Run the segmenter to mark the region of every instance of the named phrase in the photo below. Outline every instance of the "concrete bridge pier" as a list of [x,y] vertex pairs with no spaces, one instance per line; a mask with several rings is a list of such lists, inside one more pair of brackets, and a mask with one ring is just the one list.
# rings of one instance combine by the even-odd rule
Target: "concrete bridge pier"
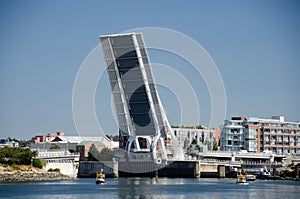
[[219,177],[221,178],[225,178],[225,165],[218,165],[218,169]]
[[200,161],[197,161],[195,165],[194,173],[194,177],[196,178],[200,178],[201,175],[200,166],[201,168]]
[[118,170],[118,162],[114,161],[113,160],[112,168],[113,166],[112,170],[112,174],[114,178],[118,178],[119,177]]

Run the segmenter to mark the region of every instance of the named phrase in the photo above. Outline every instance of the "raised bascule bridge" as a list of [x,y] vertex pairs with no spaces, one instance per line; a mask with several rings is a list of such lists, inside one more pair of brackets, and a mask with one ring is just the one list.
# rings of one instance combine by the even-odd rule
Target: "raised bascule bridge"
[[120,155],[119,161],[123,160],[133,162],[148,161],[152,161],[157,164],[162,165],[166,165],[169,160],[183,160],[184,156],[182,151],[169,123],[158,94],[151,67],[145,44],[141,33],[126,33],[124,34],[106,35],[100,37],[101,42],[106,64],[118,122],[119,128],[120,143],[119,148],[125,152],[124,156]]
[[144,176],[141,174],[174,177],[199,177],[204,173],[214,173],[221,177],[225,177],[225,164],[221,163],[202,163],[198,160],[184,160],[184,153],[170,125],[158,94],[144,40],[141,33],[125,33],[123,34],[105,35],[100,37],[101,42],[112,92],[119,129],[119,149],[115,154],[118,165],[119,175],[128,176]]

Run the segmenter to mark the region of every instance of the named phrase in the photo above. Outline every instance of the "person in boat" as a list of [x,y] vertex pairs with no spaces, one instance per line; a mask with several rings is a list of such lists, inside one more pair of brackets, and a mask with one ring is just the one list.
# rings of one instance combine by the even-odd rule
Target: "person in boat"
[[102,172],[105,170],[101,169],[100,173],[97,173],[96,176],[96,184],[100,184],[105,183],[105,174]]

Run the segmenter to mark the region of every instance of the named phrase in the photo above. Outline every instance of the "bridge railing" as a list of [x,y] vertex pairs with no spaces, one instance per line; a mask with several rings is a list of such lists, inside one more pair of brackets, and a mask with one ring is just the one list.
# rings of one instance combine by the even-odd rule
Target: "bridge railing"
[[210,163],[223,164],[234,165],[238,165],[242,164],[242,161],[235,161],[225,160],[209,159],[203,159],[199,161],[202,163]]
[[254,156],[269,156],[271,155],[278,156],[280,155],[268,152],[252,152],[236,151],[209,151],[204,155],[211,155],[209,154],[218,155],[218,154],[221,155],[223,154],[224,156],[225,154],[228,155],[237,155]]
[[38,151],[37,159],[38,158],[48,158],[65,157],[70,157],[79,156],[79,153],[77,152],[71,153],[67,150],[47,150],[41,149],[43,150],[35,150]]

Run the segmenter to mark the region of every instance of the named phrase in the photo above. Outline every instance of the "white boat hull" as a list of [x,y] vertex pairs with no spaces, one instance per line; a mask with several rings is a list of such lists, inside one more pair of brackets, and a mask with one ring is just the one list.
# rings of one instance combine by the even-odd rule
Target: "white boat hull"
[[105,179],[97,179],[96,182],[96,184],[101,184],[105,183]]

